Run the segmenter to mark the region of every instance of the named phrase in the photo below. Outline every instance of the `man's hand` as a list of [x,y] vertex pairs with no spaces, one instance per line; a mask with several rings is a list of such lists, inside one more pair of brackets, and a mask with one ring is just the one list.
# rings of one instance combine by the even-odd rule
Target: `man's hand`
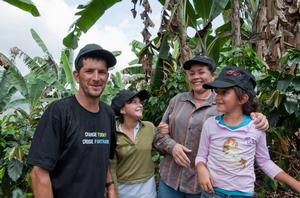
[[254,123],[256,126],[256,128],[262,131],[264,131],[268,130],[269,126],[269,123],[266,117],[266,116],[261,113],[257,112],[252,112],[250,115],[253,120],[254,118]]
[[118,197],[116,187],[113,180],[112,175],[111,167],[110,166],[108,167],[107,176],[105,190],[106,198],[116,198]]
[[197,164],[197,168],[198,180],[201,190],[203,191],[211,194],[214,193],[213,182],[209,172],[206,167],[204,163],[201,162]]
[[168,134],[169,132],[169,127],[167,123],[163,122],[162,122],[157,126],[158,128],[160,133],[164,134]]
[[106,189],[106,198],[118,198],[117,191],[116,190],[116,186],[113,184],[109,185]]
[[186,154],[186,152],[191,152],[191,150],[180,144],[176,144],[173,149],[172,151],[172,155],[176,163],[181,166],[188,167],[190,165],[190,161]]

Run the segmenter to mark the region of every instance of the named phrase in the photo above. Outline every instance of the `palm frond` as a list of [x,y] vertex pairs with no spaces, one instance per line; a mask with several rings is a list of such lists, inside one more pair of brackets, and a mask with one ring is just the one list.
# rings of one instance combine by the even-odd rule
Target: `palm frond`
[[30,30],[33,38],[39,46],[47,56],[48,58],[46,60],[50,67],[55,71],[56,77],[58,77],[58,66],[55,61],[53,57],[49,51],[45,44],[38,34],[34,29],[32,29]]
[[[17,47],[14,47],[10,49],[10,53],[12,58],[12,61],[15,62],[16,58],[19,57],[19,58],[23,57],[23,60],[25,64],[30,70],[31,71],[35,72],[35,71],[39,69],[40,66],[39,65],[35,60],[35,59],[33,59],[26,53]],[[38,59],[37,60],[41,61],[42,60]]]
[[72,72],[71,66],[69,62],[68,58],[65,53],[66,52],[62,51],[61,56],[61,58],[63,69],[65,76],[66,82],[71,85],[71,92],[74,93],[76,92],[76,83],[73,77]]

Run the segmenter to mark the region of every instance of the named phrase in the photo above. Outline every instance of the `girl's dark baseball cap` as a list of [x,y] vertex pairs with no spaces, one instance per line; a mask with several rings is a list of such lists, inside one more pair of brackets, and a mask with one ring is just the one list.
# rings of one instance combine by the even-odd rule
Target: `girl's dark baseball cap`
[[79,52],[75,60],[75,67],[78,72],[80,70],[79,65],[79,61],[81,57],[89,56],[93,56],[103,58],[107,63],[107,68],[112,67],[117,63],[115,56],[109,51],[104,49],[100,46],[96,44],[88,44],[82,48]]
[[205,56],[198,55],[187,61],[183,64],[183,68],[186,70],[189,70],[190,69],[192,65],[198,64],[202,64],[208,66],[210,71],[213,72],[216,70],[216,66],[214,60],[209,57]]
[[112,100],[111,107],[114,111],[116,116],[117,115],[120,115],[120,111],[123,106],[124,106],[126,102],[135,97],[137,97],[142,101],[148,98],[148,92],[145,90],[139,91],[141,92],[136,92],[124,89],[125,90],[121,90]]
[[204,84],[203,87],[206,89],[227,88],[237,86],[247,91],[254,93],[255,85],[256,87],[255,77],[249,72],[243,68],[241,67],[232,66],[228,66],[223,68],[219,75],[217,79],[209,83]]

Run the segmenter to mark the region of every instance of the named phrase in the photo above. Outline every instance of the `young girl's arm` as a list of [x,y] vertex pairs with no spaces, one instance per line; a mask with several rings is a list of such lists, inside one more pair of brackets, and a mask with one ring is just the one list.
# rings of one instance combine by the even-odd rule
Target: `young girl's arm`
[[300,181],[297,180],[292,177],[288,174],[282,171],[283,172],[278,173],[275,177],[275,179],[290,186],[292,188],[299,193],[300,193]]
[[197,169],[198,180],[200,187],[202,191],[210,193],[214,193],[213,182],[209,172],[206,166],[203,162],[199,162],[196,167]]
[[266,174],[270,177],[288,185],[295,190],[300,193],[300,182],[295,179],[286,173],[271,160],[270,157],[267,146],[266,141],[266,134],[261,132],[261,136],[256,145],[256,159],[257,163],[263,171]]
[[206,121],[203,126],[201,134],[200,141],[197,154],[195,161],[196,167],[197,169],[198,181],[202,191],[210,193],[213,193],[214,191],[213,186],[213,182],[209,172],[206,166],[207,159],[209,152],[208,148],[209,148],[209,133],[207,121]]

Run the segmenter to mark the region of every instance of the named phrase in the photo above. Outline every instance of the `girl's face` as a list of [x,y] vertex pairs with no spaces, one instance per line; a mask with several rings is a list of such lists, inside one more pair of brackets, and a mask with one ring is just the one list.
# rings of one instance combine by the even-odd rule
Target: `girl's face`
[[243,104],[247,102],[248,98],[246,94],[245,97],[242,97],[241,101],[236,94],[233,88],[218,88],[215,90],[217,94],[216,99],[217,109],[219,112],[226,113],[239,112],[243,112]]
[[202,84],[208,83],[212,81],[214,77],[214,74],[212,73],[211,72],[206,65],[196,64],[194,66],[193,64],[189,70],[187,70],[187,77],[190,85],[193,91],[197,93],[202,93],[206,91],[208,91],[202,87],[204,85]]
[[125,117],[127,116],[132,118],[136,120],[138,120],[142,118],[143,110],[143,105],[139,97],[134,97],[134,98],[125,103],[125,105],[121,108],[120,113]]

